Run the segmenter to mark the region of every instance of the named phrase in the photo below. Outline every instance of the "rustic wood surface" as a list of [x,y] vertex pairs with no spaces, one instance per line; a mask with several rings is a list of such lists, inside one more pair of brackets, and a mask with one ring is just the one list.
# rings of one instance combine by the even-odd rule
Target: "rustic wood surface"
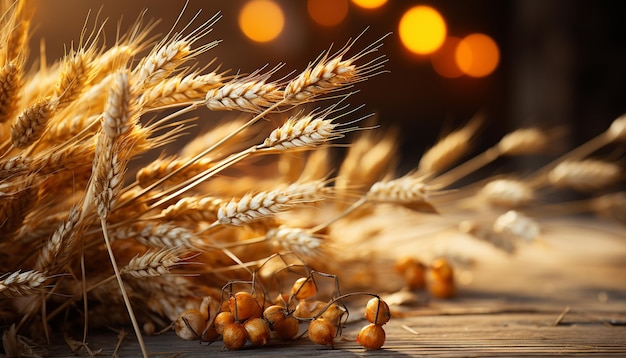
[[[179,340],[172,331],[160,336],[145,337],[149,352],[156,357],[196,357],[215,355],[246,357],[267,356],[429,356],[486,356],[607,355],[626,356],[626,229],[622,226],[596,221],[550,222],[541,242],[521,247],[516,254],[511,256],[488,251],[474,251],[476,265],[459,273],[459,297],[451,300],[431,300],[417,307],[395,307],[394,316],[385,327],[387,339],[383,349],[375,352],[367,352],[354,342],[354,336],[366,322],[357,319],[349,323],[333,349],[312,344],[306,337],[294,342],[273,341],[264,348],[249,347],[237,352],[224,351],[220,341],[210,344]],[[116,334],[109,332],[90,332],[89,347],[94,350],[102,349],[99,356],[112,356],[118,341]],[[139,349],[130,329],[116,352],[120,357],[139,356]],[[59,342],[46,350],[51,357],[72,355],[66,344]],[[87,355],[83,349],[78,355]]]

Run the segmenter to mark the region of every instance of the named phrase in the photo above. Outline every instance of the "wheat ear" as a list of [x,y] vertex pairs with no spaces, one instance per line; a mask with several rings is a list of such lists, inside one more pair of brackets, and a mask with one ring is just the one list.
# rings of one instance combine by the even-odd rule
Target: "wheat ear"
[[496,179],[489,182],[482,187],[478,195],[481,198],[491,205],[508,208],[513,208],[525,206],[535,199],[534,190],[524,181],[512,179]]
[[0,276],[0,297],[5,298],[12,298],[21,297],[37,293],[40,291],[41,286],[47,279],[46,275],[41,272],[33,270],[22,272],[19,270],[10,274]]
[[17,63],[14,61],[5,64],[0,70],[0,124],[11,120],[17,109],[19,102],[20,93],[19,92],[22,84],[21,75],[22,77],[21,68],[22,64]]
[[14,147],[21,149],[26,148],[39,139],[44,132],[47,123],[56,110],[57,102],[49,98],[44,98],[24,110],[11,126],[11,140]]
[[593,159],[588,159],[579,161],[565,161],[559,164],[548,173],[548,179],[552,185],[559,187],[563,187],[586,191],[601,189],[609,186],[615,183],[623,177],[620,166],[616,164]]
[[180,257],[181,250],[173,247],[172,249],[164,249],[157,251],[150,251],[140,256],[138,255],[132,258],[128,264],[120,270],[120,274],[127,274],[135,278],[150,278],[160,276],[169,273],[171,268],[179,264],[182,259]]

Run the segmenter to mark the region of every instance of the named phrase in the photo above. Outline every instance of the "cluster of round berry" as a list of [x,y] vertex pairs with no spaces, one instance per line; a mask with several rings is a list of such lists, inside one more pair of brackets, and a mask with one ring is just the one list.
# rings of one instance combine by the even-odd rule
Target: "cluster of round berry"
[[[385,342],[385,333],[382,326],[389,321],[391,315],[388,305],[375,294],[367,293],[351,293],[343,295],[333,292],[333,298],[325,301],[315,299],[318,294],[318,287],[313,274],[334,278],[338,290],[338,281],[336,276],[307,270],[307,276],[298,278],[293,284],[289,294],[280,293],[272,303],[265,299],[269,297],[264,290],[258,290],[256,286],[261,286],[257,280],[245,281],[253,288],[248,291],[232,292],[232,282],[223,288],[223,303],[212,305],[208,303],[203,304],[200,310],[192,309],[184,311],[174,325],[177,334],[184,339],[197,339],[203,341],[215,341],[221,336],[225,349],[236,350],[243,348],[247,342],[254,346],[262,346],[267,344],[271,337],[284,340],[292,340],[306,333],[300,334],[302,325],[308,323],[306,331],[310,340],[317,344],[334,347],[336,337],[340,334],[349,310],[342,301],[352,296],[361,295],[373,296],[366,306],[365,317],[370,323],[359,332],[356,341],[368,350],[380,349]],[[210,315],[211,310],[215,315]]]
[[410,257],[405,257],[397,261],[394,268],[397,273],[403,276],[406,288],[410,290],[420,290],[426,288],[433,297],[440,298],[450,298],[456,296],[456,289],[454,277],[454,270],[446,258],[436,258],[428,267],[417,259]]

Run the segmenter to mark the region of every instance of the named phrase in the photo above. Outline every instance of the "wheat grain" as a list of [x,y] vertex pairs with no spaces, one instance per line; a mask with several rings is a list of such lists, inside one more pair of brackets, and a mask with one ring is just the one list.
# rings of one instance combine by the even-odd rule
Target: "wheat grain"
[[268,73],[262,74],[256,72],[248,76],[241,78],[236,78],[215,89],[211,90],[206,93],[204,104],[211,110],[234,110],[246,112],[259,112],[264,108],[270,107],[278,102],[282,99],[282,92],[279,86],[272,82],[267,82],[269,78],[278,68],[276,68]]
[[14,147],[22,149],[29,146],[40,138],[44,131],[48,121],[56,110],[57,102],[52,100],[49,98],[44,98],[24,110],[11,126],[11,140]]
[[0,70],[0,124],[11,120],[16,111],[17,110],[20,98],[19,90],[22,84],[21,81],[21,64],[14,62],[7,62]]
[[607,132],[609,137],[611,141],[612,140],[626,141],[626,115],[622,115],[613,121]]
[[433,175],[441,172],[457,161],[466,154],[470,146],[471,140],[477,130],[482,119],[480,117],[476,117],[462,128],[447,135],[436,143],[436,144],[424,153],[420,160],[418,168],[420,173]]
[[519,212],[511,210],[501,215],[494,221],[493,228],[494,232],[506,235],[510,235],[513,237],[520,237],[527,241],[532,241],[538,238],[541,230],[539,224],[531,218],[526,216]]
[[315,256],[319,254],[323,244],[323,240],[319,236],[314,234],[308,230],[299,228],[293,228],[282,226],[271,229],[266,233],[266,239],[276,247],[308,257]]
[[497,147],[502,155],[523,155],[540,153],[546,149],[550,140],[549,136],[545,132],[545,131],[538,128],[523,128],[512,132],[503,137],[498,144]]
[[302,72],[296,77],[287,83],[284,90],[284,99],[285,104],[295,105],[311,101],[317,97],[337,91],[364,80],[368,77],[377,73],[385,62],[382,56],[362,65],[354,64],[363,57],[377,51],[381,44],[382,38],[355,55],[346,59],[343,59],[356,41],[349,42],[345,47],[332,56],[330,50],[322,54]]
[[309,183],[295,183],[283,188],[279,188],[271,191],[261,192],[254,195],[248,194],[239,199],[233,199],[228,202],[221,204],[218,211],[218,220],[211,225],[218,224],[239,226],[272,216],[280,212],[305,204],[321,200],[323,191],[323,182],[311,182]]
[[400,203],[422,203],[427,204],[429,199],[430,189],[423,181],[421,178],[407,176],[392,180],[376,182],[369,190],[366,195],[367,200],[373,202]]
[[615,183],[622,178],[621,168],[616,164],[593,159],[588,159],[579,161],[563,161],[548,173],[548,178],[551,184],[559,188],[570,188],[585,191],[595,190],[607,187]]
[[198,235],[188,229],[170,223],[158,221],[154,222],[147,221],[118,228],[112,232],[112,239],[117,240],[132,239],[143,245],[158,248],[172,248],[179,247],[191,249],[195,249]]
[[291,117],[280,127],[272,131],[262,144],[257,147],[263,149],[287,150],[296,148],[315,147],[333,140],[343,137],[344,133],[354,130],[349,128],[337,130],[337,127],[341,125],[333,122],[336,118],[326,118],[332,111],[334,107],[322,112],[313,111],[305,115],[301,113]]
[[91,79],[90,75],[93,58],[93,51],[89,49],[80,49],[76,51],[72,51],[65,58],[59,80],[55,89],[55,96],[58,103],[56,108],[62,109],[71,103],[80,96],[81,91],[86,87]]
[[182,198],[175,203],[162,210],[160,214],[163,219],[172,221],[211,222],[217,219],[217,212],[221,203],[223,203],[223,199],[209,196],[202,196],[200,197],[188,197]]
[[144,108],[149,109],[175,105],[180,106],[186,105],[204,99],[209,91],[221,85],[222,83],[222,75],[214,72],[201,75],[194,73],[184,76],[177,76],[160,81],[152,87],[142,93],[141,98]]
[[534,200],[534,191],[526,182],[513,179],[497,179],[489,182],[482,187],[479,193],[479,196],[491,205],[508,208],[513,208],[525,206]]
[[[32,177],[22,179],[23,183],[12,189],[13,193],[10,194],[8,200],[4,198],[0,203],[0,230],[1,232],[0,237],[10,238],[20,229],[26,217],[38,200],[38,188],[34,185]],[[4,196],[0,191],[0,198]]]
[[163,178],[167,177],[167,180],[162,182],[163,185],[180,183],[212,167],[214,163],[210,158],[203,158],[192,162],[189,157],[171,157],[157,160],[139,170],[136,175],[136,180],[141,187],[146,188],[155,183]]
[[22,272],[19,270],[7,275],[0,275],[0,297],[7,298],[22,297],[40,292],[40,287],[48,278],[41,272],[33,270]]
[[180,252],[176,249],[163,249],[158,251],[148,252],[143,255],[133,257],[130,261],[120,272],[123,274],[127,274],[135,278],[143,279],[168,274],[171,268],[179,264],[181,260],[179,256]]

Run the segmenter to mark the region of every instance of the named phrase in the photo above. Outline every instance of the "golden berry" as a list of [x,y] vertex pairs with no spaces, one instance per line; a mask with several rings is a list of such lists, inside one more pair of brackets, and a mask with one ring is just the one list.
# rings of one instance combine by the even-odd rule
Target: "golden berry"
[[453,298],[456,294],[456,288],[454,282],[450,280],[446,280],[435,278],[429,280],[428,286],[428,290],[433,297],[440,298]]
[[229,297],[229,309],[233,314],[235,316],[235,320],[240,321],[244,321],[250,318],[256,318],[262,316],[263,310],[261,306],[258,302],[253,295],[247,292],[237,292],[234,296]]
[[299,324],[298,320],[291,316],[289,316],[284,320],[275,324],[274,329],[276,336],[281,339],[290,340],[294,339],[298,335],[299,331]]
[[270,334],[271,334],[269,326],[266,320],[262,318],[251,318],[244,323],[244,327],[247,332],[248,340],[254,345],[262,346],[267,344],[270,338]]
[[326,319],[322,318],[318,318],[311,321],[308,328],[308,333],[309,337],[314,343],[322,345],[333,346],[334,344],[334,339],[336,332],[336,328],[331,322]]
[[437,279],[449,280],[453,280],[454,276],[452,267],[449,263],[445,258],[437,258],[432,262],[430,269],[430,274]]
[[284,306],[278,305],[273,305],[266,308],[263,314],[264,319],[268,322],[271,330],[273,330],[275,325],[285,320],[286,318],[286,310]]
[[384,330],[381,325],[371,323],[361,329],[357,336],[356,341],[361,345],[368,350],[375,350],[380,349],[383,345],[385,341],[386,335]]
[[312,297],[316,294],[316,286],[311,277],[301,277],[295,282],[292,288],[292,294],[296,299],[301,300],[305,300]]
[[207,324],[207,321],[204,316],[199,310],[195,309],[189,309],[182,312],[177,318],[174,324],[174,328],[176,333],[181,339],[186,340],[194,340],[198,339],[203,332]]
[[238,322],[234,322],[225,326],[223,330],[222,337],[225,347],[229,350],[237,350],[242,348],[245,344],[248,338],[247,332],[243,324]]
[[235,322],[235,320],[234,316],[231,312],[227,311],[222,311],[215,317],[213,325],[218,334],[222,334],[223,332],[224,327],[225,327],[230,324]]
[[366,319],[372,323],[382,325],[388,322],[391,316],[389,307],[386,302],[377,297],[374,297],[368,301],[366,306],[365,315]]

